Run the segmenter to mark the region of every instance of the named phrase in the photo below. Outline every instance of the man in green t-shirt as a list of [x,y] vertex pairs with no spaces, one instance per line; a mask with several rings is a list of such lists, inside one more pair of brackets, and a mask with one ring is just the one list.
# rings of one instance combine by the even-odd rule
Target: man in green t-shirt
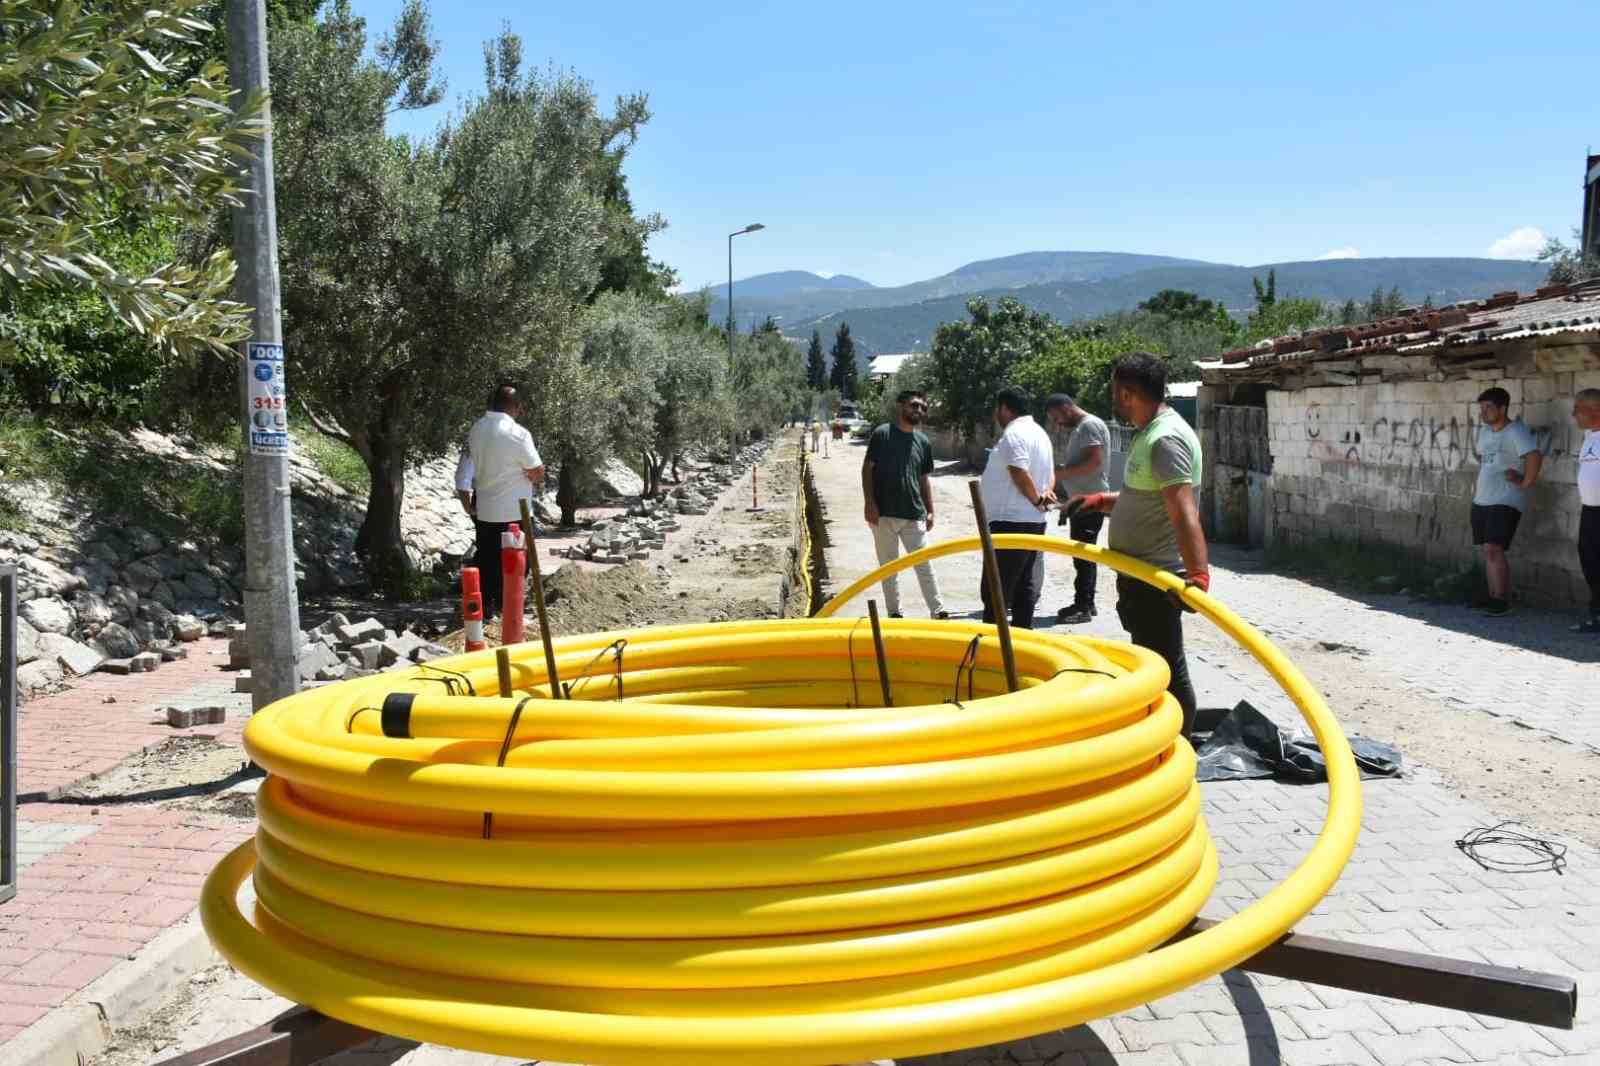
[[[861,472],[867,525],[872,528],[879,564],[898,558],[901,547],[913,552],[926,544],[926,534],[934,525],[933,494],[929,478],[933,468],[932,449],[927,437],[917,428],[929,409],[926,396],[918,390],[905,390],[896,396],[896,421],[878,426],[869,437]],[[932,564],[925,562],[914,567],[931,617],[948,619]],[[889,617],[901,617],[897,575],[882,581],[885,604]]]
[[[1208,591],[1210,578],[1207,546],[1199,518],[1195,492],[1201,481],[1201,451],[1198,437],[1180,414],[1165,404],[1166,366],[1156,355],[1136,351],[1118,358],[1112,369],[1112,395],[1117,414],[1138,428],[1127,454],[1123,490],[1074,496],[1068,503],[1069,514],[1085,510],[1110,514],[1108,547],[1185,578],[1186,584]],[[1178,599],[1136,579],[1118,575],[1118,616],[1134,643],[1160,653],[1170,668],[1169,690],[1183,709],[1185,736],[1192,732],[1197,702],[1184,654],[1181,614],[1186,609]]]

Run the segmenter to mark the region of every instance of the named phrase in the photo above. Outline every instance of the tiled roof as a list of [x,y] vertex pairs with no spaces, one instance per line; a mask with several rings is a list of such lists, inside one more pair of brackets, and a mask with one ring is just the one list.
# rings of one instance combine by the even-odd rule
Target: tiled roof
[[1408,308],[1393,318],[1316,330],[1222,353],[1222,370],[1341,358],[1383,352],[1415,354],[1456,346],[1568,333],[1600,333],[1600,279],[1569,286],[1547,286],[1526,297],[1514,291],[1497,294],[1485,300],[1467,301],[1437,309]]

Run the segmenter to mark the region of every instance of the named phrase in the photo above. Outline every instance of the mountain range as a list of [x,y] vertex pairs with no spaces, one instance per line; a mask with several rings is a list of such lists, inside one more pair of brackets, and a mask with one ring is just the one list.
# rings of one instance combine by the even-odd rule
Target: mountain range
[[[735,281],[734,296],[738,322],[745,329],[771,315],[789,337],[806,340],[814,328],[823,333],[826,348],[840,321],[847,321],[861,355],[926,350],[939,323],[965,318],[965,301],[980,294],[993,300],[1009,295],[1064,322],[1130,308],[1165,288],[1182,289],[1219,302],[1241,316],[1255,306],[1252,279],[1276,270],[1279,297],[1302,296],[1330,302],[1367,298],[1375,288],[1397,288],[1410,300],[1432,299],[1436,306],[1513,289],[1528,292],[1544,283],[1547,268],[1541,263],[1475,258],[1361,258],[1237,266],[1163,256],[1071,251],[1029,253],[971,263],[933,279],[895,287],[876,287],[858,278],[826,278],[803,271],[788,271]],[[727,311],[720,290],[712,303],[712,321],[722,321]]]

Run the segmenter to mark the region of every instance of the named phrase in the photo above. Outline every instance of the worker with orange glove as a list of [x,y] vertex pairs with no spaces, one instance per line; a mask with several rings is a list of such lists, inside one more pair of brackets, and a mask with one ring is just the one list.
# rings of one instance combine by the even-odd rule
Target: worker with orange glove
[[[1137,429],[1127,455],[1122,491],[1073,496],[1065,506],[1069,516],[1086,511],[1110,514],[1108,547],[1184,577],[1187,585],[1208,591],[1210,578],[1207,547],[1198,513],[1196,494],[1201,478],[1201,449],[1197,436],[1181,415],[1165,403],[1166,367],[1159,357],[1141,351],[1121,356],[1113,366],[1111,383],[1114,411]],[[1182,613],[1188,609],[1176,594],[1165,593],[1136,579],[1118,575],[1118,616],[1134,643],[1159,653],[1170,667],[1169,690],[1183,709],[1185,736],[1192,731],[1197,706],[1183,648]]]

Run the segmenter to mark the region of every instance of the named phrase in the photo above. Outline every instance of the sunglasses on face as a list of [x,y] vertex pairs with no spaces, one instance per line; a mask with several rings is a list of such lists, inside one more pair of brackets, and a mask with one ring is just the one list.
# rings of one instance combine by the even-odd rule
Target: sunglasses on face
[[928,409],[928,404],[921,402],[911,402],[906,405],[911,409],[925,411]]

